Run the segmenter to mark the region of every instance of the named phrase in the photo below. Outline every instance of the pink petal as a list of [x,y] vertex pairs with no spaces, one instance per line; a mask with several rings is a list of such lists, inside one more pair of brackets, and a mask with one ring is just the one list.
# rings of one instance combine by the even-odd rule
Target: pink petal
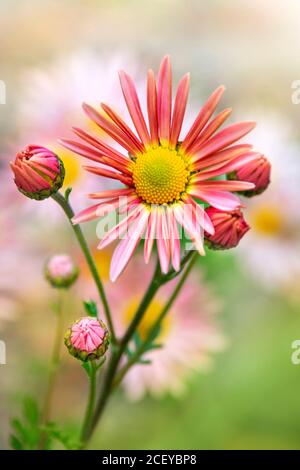
[[143,147],[137,147],[134,141],[133,141],[118,127],[113,123],[109,121],[103,116],[98,113],[95,109],[88,105],[84,103],[83,108],[88,117],[94,122],[110,136],[128,151],[134,155],[139,152],[143,151]]
[[137,147],[139,147],[142,145],[141,143],[134,134],[129,127],[120,116],[107,105],[103,103],[100,104],[102,108],[106,113],[115,123],[125,134],[127,134],[130,139],[134,142]]
[[251,183],[243,181],[221,180],[216,180],[212,181],[207,181],[198,183],[198,189],[202,190],[209,190],[211,189],[216,190],[235,191],[243,191],[252,189],[256,186],[252,183]]
[[121,86],[123,93],[127,106],[129,112],[138,134],[144,145],[147,146],[150,141],[150,137],[148,131],[141,108],[135,86],[130,76],[123,71],[119,71],[119,75]]
[[204,127],[214,112],[225,90],[225,86],[219,86],[212,94],[206,102],[201,109],[188,133],[184,139],[182,143],[182,149],[186,151],[188,147],[193,144],[194,141],[198,136],[200,132]]
[[180,269],[181,258],[180,249],[180,241],[178,229],[176,220],[172,210],[171,208],[168,212],[168,217],[170,237],[170,248],[172,265],[174,269],[177,273]]
[[156,210],[152,209],[152,210],[149,217],[145,238],[144,249],[144,255],[145,263],[148,264],[151,254],[153,246],[156,230],[156,219],[157,215]]
[[239,198],[235,195],[229,192],[216,190],[202,190],[193,186],[190,191],[191,195],[200,199],[208,203],[214,207],[220,210],[229,211],[236,209],[241,206],[241,202]]
[[220,113],[208,124],[207,125],[199,135],[197,139],[194,142],[189,148],[189,152],[192,153],[194,152],[194,149],[198,147],[210,138],[216,131],[222,125],[232,112],[232,108],[227,108]]
[[128,234],[125,238],[121,240],[114,252],[112,257],[110,271],[110,277],[113,283],[124,270],[140,240],[149,216],[149,211],[145,210],[139,217],[137,220],[135,220],[132,227],[134,231]]
[[170,256],[169,235],[168,225],[165,212],[162,208],[157,211],[157,224],[156,231],[157,239],[156,243],[157,243],[158,254],[162,271],[165,275],[169,269]]
[[195,154],[192,161],[197,161],[202,158],[203,158],[228,146],[241,138],[251,131],[255,126],[255,122],[243,122],[234,124],[227,127],[221,131],[205,143],[198,146],[200,147],[194,148]]
[[159,71],[158,78],[158,112],[159,134],[160,140],[163,145],[169,144],[170,134],[171,117],[172,103],[172,76],[170,58],[169,56],[165,56],[162,61]]
[[201,231],[201,227],[193,222],[193,217],[188,215],[186,211],[183,210],[183,205],[178,203],[174,207],[174,215],[177,221],[185,230],[190,237],[196,248],[201,255],[205,255],[203,244],[203,237]]
[[147,80],[147,106],[150,132],[151,136],[151,142],[154,146],[158,144],[158,126],[157,103],[157,95],[156,84],[153,70],[149,70]]
[[172,121],[170,140],[170,147],[175,148],[178,142],[186,107],[188,97],[190,76],[189,74],[186,74],[181,80],[178,86],[174,107]]

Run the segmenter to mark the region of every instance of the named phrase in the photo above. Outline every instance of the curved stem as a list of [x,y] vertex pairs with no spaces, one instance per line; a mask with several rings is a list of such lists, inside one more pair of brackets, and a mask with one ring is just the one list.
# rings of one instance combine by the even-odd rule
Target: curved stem
[[[45,399],[42,411],[40,425],[44,426],[48,423],[50,416],[51,410],[51,406],[56,380],[58,367],[60,362],[61,347],[64,330],[63,303],[63,297],[64,293],[61,289],[59,293],[58,305],[56,314],[57,318],[55,337],[53,345],[48,382]],[[46,433],[43,431],[40,438],[39,446],[40,450],[44,448],[46,439]]]
[[72,219],[74,215],[73,210],[68,201],[61,193],[57,192],[52,195],[52,197],[61,207],[65,213],[70,223],[76,237],[79,243],[88,265],[97,287],[103,306],[108,326],[110,331],[112,343],[116,343],[116,338],[110,309],[105,292],[104,288],[97,269],[94,261],[87,244],[80,226],[78,224],[73,226]]
[[90,424],[92,415],[94,410],[96,394],[96,382],[97,366],[94,361],[91,361],[91,367],[89,375],[89,396],[87,405],[84,419],[81,434],[81,440],[83,444],[82,445],[84,446],[88,432],[88,431]]
[[145,340],[119,372],[114,381],[113,384],[114,387],[120,384],[122,380],[131,367],[137,362],[145,351],[154,333],[161,323],[169,311],[175,301],[183,286],[189,274],[192,269],[197,258],[197,253],[193,252],[191,256],[189,256],[189,263],[187,267],[181,277],[168,301],[165,305],[154,323],[149,331]]

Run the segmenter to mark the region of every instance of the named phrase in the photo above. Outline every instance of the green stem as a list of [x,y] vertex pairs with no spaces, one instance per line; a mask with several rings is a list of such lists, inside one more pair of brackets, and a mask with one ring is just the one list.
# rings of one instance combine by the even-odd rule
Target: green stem
[[[50,417],[52,400],[56,381],[58,368],[60,363],[61,347],[64,330],[63,303],[63,297],[64,293],[62,289],[59,293],[58,305],[56,315],[57,316],[55,338],[54,340],[51,358],[47,389],[41,417],[40,425],[45,426],[48,422]],[[39,448],[42,449],[44,448],[46,439],[46,433],[42,431],[39,444]]]
[[175,301],[183,286],[188,276],[192,269],[197,258],[197,253],[193,252],[189,257],[189,263],[176,286],[168,301],[163,308],[161,312],[152,326],[146,337],[144,341],[131,357],[125,365],[119,372],[114,381],[113,385],[115,387],[120,384],[122,380],[131,367],[137,362],[145,351],[154,333],[165,317],[169,311]]
[[61,207],[65,213],[70,223],[72,228],[81,248],[86,260],[97,287],[103,306],[106,318],[110,332],[111,336],[112,343],[116,343],[116,338],[112,320],[112,316],[103,285],[94,261],[87,244],[80,226],[72,224],[72,219],[74,216],[73,210],[68,201],[61,193],[57,192],[52,195],[52,197]]
[[103,382],[102,391],[95,409],[94,416],[87,437],[89,440],[104,410],[112,388],[114,377],[118,367],[121,358],[128,344],[153,298],[162,283],[163,278],[160,270],[159,263],[158,263],[148,288],[138,308],[134,317],[120,343],[117,349],[113,349],[110,362]]
[[84,419],[81,434],[82,449],[86,441],[87,436],[92,416],[94,410],[96,394],[96,384],[97,366],[95,361],[91,361],[91,367],[89,375],[89,396],[87,405]]

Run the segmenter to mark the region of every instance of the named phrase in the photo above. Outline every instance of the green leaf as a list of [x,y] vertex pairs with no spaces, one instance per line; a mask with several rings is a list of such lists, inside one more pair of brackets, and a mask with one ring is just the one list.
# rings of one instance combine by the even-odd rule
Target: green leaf
[[56,423],[52,422],[45,426],[45,430],[49,436],[51,438],[56,440],[62,444],[65,448],[69,450],[73,450],[80,449],[81,445],[79,440],[75,438],[75,439],[68,433],[64,431],[61,430]]
[[83,301],[83,304],[86,311],[89,316],[98,318],[98,313],[97,306],[96,302],[92,300],[88,301]]
[[34,426],[38,425],[39,419],[39,412],[38,407],[36,401],[32,398],[28,396],[27,395],[24,399],[23,404],[23,410],[24,416],[28,423]]
[[10,443],[11,447],[15,450],[23,450],[23,446],[21,441],[14,435],[10,435]]

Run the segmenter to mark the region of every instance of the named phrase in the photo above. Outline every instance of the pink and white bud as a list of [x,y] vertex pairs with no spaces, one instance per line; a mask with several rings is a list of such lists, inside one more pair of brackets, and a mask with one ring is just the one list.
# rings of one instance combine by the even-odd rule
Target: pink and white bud
[[242,166],[234,172],[228,175],[228,178],[231,179],[241,181],[246,181],[254,184],[255,188],[243,192],[243,195],[249,197],[260,194],[265,191],[270,183],[271,168],[271,164],[267,158],[263,155],[259,154],[256,159],[250,161]]
[[215,229],[215,233],[212,235],[205,232],[205,242],[208,247],[216,250],[221,249],[228,249],[236,247],[242,238],[250,228],[244,218],[242,213],[239,209],[229,212],[225,212],[212,207],[206,208],[206,213],[209,217]]
[[75,322],[67,331],[65,335],[65,344],[69,350],[70,354],[82,361],[86,362],[86,361],[98,359],[104,355],[109,345],[109,333],[104,323],[99,319],[92,317],[83,317]]
[[46,148],[36,145],[29,145],[22,151],[17,153],[15,161],[10,163],[15,178],[14,179],[16,185],[20,192],[32,199],[41,200],[47,198],[59,190],[63,183],[65,174],[64,165],[58,156]]
[[56,255],[50,258],[46,264],[45,270],[45,274],[46,278],[50,283],[53,287],[60,288],[67,288],[71,286],[76,280],[80,271],[73,261],[71,257],[67,255],[62,254],[60,255]]

